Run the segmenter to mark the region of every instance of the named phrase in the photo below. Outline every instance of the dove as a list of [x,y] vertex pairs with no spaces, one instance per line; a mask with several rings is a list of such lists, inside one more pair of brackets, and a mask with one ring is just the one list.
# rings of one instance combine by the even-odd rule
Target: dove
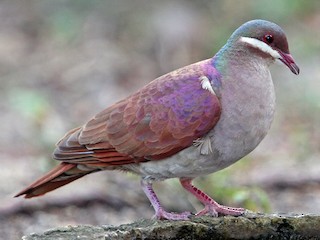
[[289,51],[288,43],[285,32],[275,23],[260,19],[247,22],[234,31],[223,47],[211,58],[178,69],[157,78],[136,92],[106,108],[83,125],[70,131],[57,143],[53,158],[61,163],[59,165],[16,195],[31,198],[40,196],[86,175],[105,170],[117,170],[134,173],[141,177],[141,187],[155,210],[155,219],[188,220],[192,214],[188,212],[176,213],[165,211],[152,187],[154,182],[178,177],[183,188],[192,194],[205,206],[196,216],[207,215],[215,216],[224,215],[238,216],[245,213],[246,209],[223,206],[191,183],[194,178],[216,172],[233,164],[254,150],[267,134],[273,119],[275,108],[275,91],[269,67],[274,62],[282,63],[290,69],[292,73],[298,75],[300,70]]

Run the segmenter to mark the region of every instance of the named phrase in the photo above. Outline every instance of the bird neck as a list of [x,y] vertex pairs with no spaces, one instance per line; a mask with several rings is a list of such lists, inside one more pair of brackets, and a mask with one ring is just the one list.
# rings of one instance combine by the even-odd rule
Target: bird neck
[[233,80],[239,79],[240,75],[247,72],[254,74],[258,69],[263,68],[269,68],[269,66],[274,60],[270,57],[266,57],[266,55],[261,53],[257,50],[253,48],[249,48],[235,41],[228,41],[226,45],[224,45],[214,57],[214,67],[220,72],[222,76],[235,75],[235,74],[239,75]]

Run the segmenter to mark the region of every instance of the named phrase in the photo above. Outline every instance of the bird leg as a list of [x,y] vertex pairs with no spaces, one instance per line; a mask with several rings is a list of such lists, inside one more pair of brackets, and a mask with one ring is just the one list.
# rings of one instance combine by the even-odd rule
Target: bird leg
[[177,213],[173,213],[165,211],[162,207],[159,200],[154,191],[151,183],[143,179],[141,181],[141,185],[143,190],[151,203],[155,211],[155,215],[154,218],[159,219],[178,220],[188,220],[191,213],[189,212]]
[[205,208],[196,214],[196,216],[200,216],[202,215],[209,214],[215,217],[217,217],[219,213],[226,215],[238,216],[243,214],[246,210],[242,208],[235,208],[224,206],[219,204],[206,194],[199,189],[192,185],[192,179],[182,178],[180,180],[181,184],[185,189],[191,193],[201,202],[205,205]]

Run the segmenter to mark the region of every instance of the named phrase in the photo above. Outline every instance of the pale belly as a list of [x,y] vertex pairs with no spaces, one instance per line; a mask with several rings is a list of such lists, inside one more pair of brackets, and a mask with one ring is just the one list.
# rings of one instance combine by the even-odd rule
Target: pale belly
[[201,154],[201,146],[191,146],[168,158],[161,160],[147,162],[134,166],[132,170],[145,177],[149,177],[155,180],[163,180],[169,178],[183,177],[192,178],[209,174],[225,168],[239,160],[256,148],[256,147],[266,135],[268,127],[263,131],[261,131],[259,136],[242,135],[238,135],[237,138],[230,139],[226,139],[223,141],[215,140],[218,136],[213,134],[211,138],[204,141],[211,141],[212,150],[207,154]]

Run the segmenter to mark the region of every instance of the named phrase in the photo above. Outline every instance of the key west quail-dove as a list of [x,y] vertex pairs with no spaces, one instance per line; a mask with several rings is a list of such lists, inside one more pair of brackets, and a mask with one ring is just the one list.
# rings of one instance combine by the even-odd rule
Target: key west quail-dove
[[27,198],[39,196],[71,182],[88,174],[104,170],[119,170],[131,172],[140,175],[142,188],[155,210],[155,217],[159,219],[186,220],[190,216],[190,212],[170,213],[163,209],[152,187],[153,182],[178,177],[183,187],[203,203],[205,208],[196,215],[209,214],[215,216],[219,214],[237,216],[244,213],[245,209],[228,207],[219,204],[191,183],[193,178],[218,171],[234,163],[255,149],[268,132],[273,118],[275,107],[275,92],[269,68],[270,63],[281,61],[295,74],[299,74],[299,69],[289,51],[285,33],[277,24],[263,20],[252,20],[239,27],[214,57],[190,65],[161,76],[126,98],[103,110],[82,126],[69,131],[57,144],[52,157],[62,163],[15,196],[23,195]]

